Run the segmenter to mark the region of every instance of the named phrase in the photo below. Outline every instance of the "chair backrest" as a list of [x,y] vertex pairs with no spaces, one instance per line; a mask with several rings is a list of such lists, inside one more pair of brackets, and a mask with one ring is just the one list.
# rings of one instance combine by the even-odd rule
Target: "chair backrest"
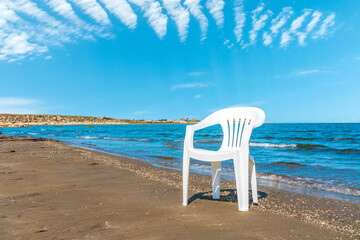
[[225,150],[231,148],[239,148],[242,146],[248,146],[251,134],[253,129],[260,126],[264,123],[265,119],[265,113],[261,109],[253,107],[234,107],[220,110],[210,115],[201,122],[199,124],[199,128],[203,128],[217,124],[221,125],[223,132],[223,141],[220,150]]

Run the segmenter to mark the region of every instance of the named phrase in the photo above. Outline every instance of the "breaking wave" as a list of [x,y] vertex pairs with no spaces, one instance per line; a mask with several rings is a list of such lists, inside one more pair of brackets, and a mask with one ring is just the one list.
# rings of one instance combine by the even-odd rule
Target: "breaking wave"
[[109,137],[105,137],[102,139],[108,140],[123,141],[133,141],[146,142],[150,142],[155,140],[153,139],[148,139],[132,138],[115,138]]

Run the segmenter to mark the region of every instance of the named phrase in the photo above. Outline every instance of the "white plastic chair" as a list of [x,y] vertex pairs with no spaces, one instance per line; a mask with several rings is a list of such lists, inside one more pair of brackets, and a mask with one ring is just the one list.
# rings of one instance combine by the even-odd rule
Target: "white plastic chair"
[[[265,120],[265,114],[261,109],[252,107],[238,107],[234,108],[229,108],[220,110],[212,114],[197,124],[186,126],[186,134],[184,142],[183,163],[183,205],[188,206],[188,187],[190,158],[203,161],[211,162],[212,174],[212,179],[213,199],[220,199],[220,183],[221,161],[233,159],[238,203],[238,207],[239,211],[249,211],[249,199],[248,186],[249,172],[250,170],[253,203],[258,203],[255,163],[253,158],[249,153],[249,140],[253,129],[262,125]],[[217,151],[206,150],[193,147],[193,142],[194,132],[220,123],[223,131],[223,140],[221,148]]]

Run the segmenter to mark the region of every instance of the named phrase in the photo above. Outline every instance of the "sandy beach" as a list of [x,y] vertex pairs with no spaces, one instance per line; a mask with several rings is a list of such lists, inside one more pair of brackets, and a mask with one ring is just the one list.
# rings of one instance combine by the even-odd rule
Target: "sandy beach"
[[152,166],[136,160],[69,146],[64,143],[45,139],[35,139],[0,135],[0,239],[358,239],[360,231],[360,206],[357,204],[303,195],[259,186],[260,197],[258,206],[251,205],[249,212],[238,212],[233,181],[222,181],[221,199],[217,201],[211,200],[211,190],[210,177],[191,173],[190,184],[190,204],[186,207],[182,206],[181,172]]

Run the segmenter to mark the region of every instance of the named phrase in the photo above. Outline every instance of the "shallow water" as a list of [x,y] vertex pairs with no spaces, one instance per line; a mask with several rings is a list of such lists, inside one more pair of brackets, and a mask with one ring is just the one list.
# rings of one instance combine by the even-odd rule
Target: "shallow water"
[[[254,130],[250,142],[250,152],[254,156],[258,173],[259,184],[312,195],[319,195],[331,198],[336,198],[360,203],[360,124],[266,124]],[[183,141],[186,125],[165,125],[122,125],[68,126],[34,126],[23,128],[0,128],[0,132],[9,135],[24,135],[37,138],[42,137],[55,139],[75,145],[138,159],[148,162],[154,165],[177,169],[181,169]],[[221,146],[222,138],[222,131],[219,125],[196,132],[194,141],[195,147],[216,150]],[[207,175],[211,173],[209,163],[192,161],[191,171]],[[226,161],[222,165],[225,179],[233,179],[233,161]]]

